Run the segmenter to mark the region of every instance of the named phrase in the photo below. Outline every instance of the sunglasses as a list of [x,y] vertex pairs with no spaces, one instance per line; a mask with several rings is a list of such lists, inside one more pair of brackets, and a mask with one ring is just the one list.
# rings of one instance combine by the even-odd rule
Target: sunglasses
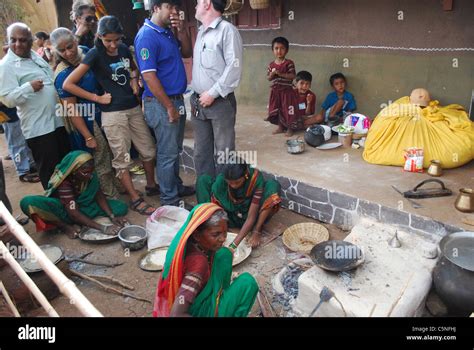
[[96,16],[87,16],[85,19],[85,20],[87,23],[96,22],[97,20]]

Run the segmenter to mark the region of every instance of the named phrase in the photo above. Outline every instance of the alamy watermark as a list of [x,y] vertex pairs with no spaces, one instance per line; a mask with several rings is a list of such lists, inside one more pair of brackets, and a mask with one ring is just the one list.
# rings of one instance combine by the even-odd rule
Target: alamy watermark
[[91,121],[95,119],[96,113],[96,105],[93,103],[89,103],[60,103],[56,104],[55,113],[57,117],[81,117],[86,118]]
[[230,150],[226,147],[225,151],[218,151],[216,156],[217,158],[216,162],[220,165],[235,164],[247,164],[255,168],[257,167],[258,159],[257,155],[257,151],[240,151]]

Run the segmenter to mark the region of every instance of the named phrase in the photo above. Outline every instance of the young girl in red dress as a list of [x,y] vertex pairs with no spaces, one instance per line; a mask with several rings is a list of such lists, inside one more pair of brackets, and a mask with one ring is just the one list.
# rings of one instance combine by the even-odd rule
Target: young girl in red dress
[[286,136],[292,136],[293,131],[297,129],[296,125],[298,118],[295,108],[297,102],[295,93],[293,89],[293,80],[296,75],[295,65],[293,61],[286,58],[289,48],[289,43],[287,39],[283,37],[277,37],[272,42],[272,49],[276,59],[269,64],[267,75],[269,81],[271,81],[271,90],[269,104],[269,114],[266,120],[279,127],[272,134],[283,133],[286,129]]

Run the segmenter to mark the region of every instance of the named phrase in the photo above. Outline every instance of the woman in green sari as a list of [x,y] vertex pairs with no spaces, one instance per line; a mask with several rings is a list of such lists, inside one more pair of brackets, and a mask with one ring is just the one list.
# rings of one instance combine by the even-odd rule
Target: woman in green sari
[[187,316],[202,317],[246,317],[254,304],[258,289],[257,281],[248,273],[243,273],[231,283],[233,250],[223,246],[227,235],[227,214],[216,204],[206,203],[197,206],[192,210],[184,224],[173,240],[168,250],[164,267],[157,289],[153,313],[153,317],[183,317]]
[[228,214],[230,226],[240,228],[240,231],[233,243],[235,247],[250,233],[249,242],[251,246],[255,248],[260,244],[262,228],[265,223],[279,210],[281,201],[280,194],[280,184],[274,180],[269,180],[265,181],[262,174],[256,169],[250,167],[246,164],[228,164],[223,173],[219,174],[215,180],[211,177],[207,175],[202,175],[198,177],[196,187],[196,194],[198,203],[211,202],[215,203],[222,207]]
[[[128,207],[124,202],[106,198],[99,185],[98,177],[94,169],[94,162],[92,156],[86,151],[73,151],[66,155],[56,168],[49,181],[48,187],[43,196],[26,196],[20,201],[21,210],[36,223],[37,231],[44,231],[56,227],[66,234],[71,238],[77,238],[77,233],[73,225],[85,226],[99,230],[106,234],[115,235],[127,221],[122,217],[127,213]],[[100,225],[91,219],[98,216],[108,216],[112,222],[112,226]]]

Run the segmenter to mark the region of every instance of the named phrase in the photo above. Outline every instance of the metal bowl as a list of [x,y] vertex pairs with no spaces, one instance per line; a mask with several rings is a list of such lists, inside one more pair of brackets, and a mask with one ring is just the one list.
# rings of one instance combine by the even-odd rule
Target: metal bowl
[[288,153],[293,154],[299,154],[304,152],[304,147],[305,145],[303,141],[299,139],[294,139],[292,140],[287,140],[286,142]]
[[142,227],[137,225],[129,225],[124,227],[119,231],[118,236],[120,240],[123,247],[132,251],[141,249],[145,246],[147,239],[147,234],[146,229]]

